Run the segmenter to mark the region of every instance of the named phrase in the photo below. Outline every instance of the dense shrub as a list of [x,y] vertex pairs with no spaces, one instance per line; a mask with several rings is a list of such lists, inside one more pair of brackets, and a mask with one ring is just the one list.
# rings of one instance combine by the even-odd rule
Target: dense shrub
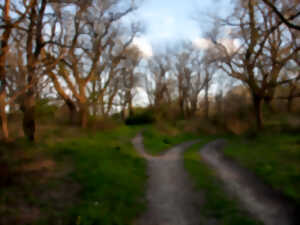
[[106,130],[110,130],[117,127],[119,124],[120,126],[120,121],[116,119],[113,117],[104,117],[96,116],[98,117],[91,116],[89,119],[88,127],[89,127],[95,130],[102,130],[100,131]]
[[37,117],[43,119],[48,118],[46,119],[53,118],[54,118],[55,113],[57,109],[57,106],[53,105],[50,105],[48,100],[46,99],[41,100],[37,101],[36,108],[36,113]]
[[155,122],[154,114],[153,114],[152,110],[137,110],[137,112],[133,113],[135,114],[131,116],[126,119],[125,122],[128,125],[137,125],[146,124],[150,124]]

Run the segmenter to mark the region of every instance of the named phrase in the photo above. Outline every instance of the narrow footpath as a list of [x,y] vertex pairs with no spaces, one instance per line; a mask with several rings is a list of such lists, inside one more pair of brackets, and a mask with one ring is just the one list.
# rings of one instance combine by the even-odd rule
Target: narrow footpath
[[149,177],[147,191],[147,196],[148,204],[146,212],[136,221],[136,225],[200,225],[199,205],[204,201],[200,193],[194,191],[187,173],[184,169],[184,166],[182,154],[185,149],[197,142],[195,141],[187,142],[174,147],[161,156],[156,157],[148,155],[145,151],[143,143],[143,136],[140,134],[133,139],[133,143],[138,152],[148,161],[148,173]]
[[296,210],[284,197],[279,194],[274,192],[271,188],[260,181],[253,173],[242,167],[232,160],[226,157],[225,156],[222,151],[226,143],[224,140],[218,140],[208,144],[202,149],[200,151],[202,158],[212,169],[216,171],[219,178],[223,180],[227,190],[233,195],[239,198],[242,203],[251,214],[260,220],[264,222],[265,225],[300,225],[300,214],[297,214]]

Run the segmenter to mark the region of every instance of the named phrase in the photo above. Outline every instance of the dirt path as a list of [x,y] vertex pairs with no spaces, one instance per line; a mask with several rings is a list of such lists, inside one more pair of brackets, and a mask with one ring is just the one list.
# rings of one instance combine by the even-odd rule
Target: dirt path
[[300,216],[296,214],[296,210],[292,208],[290,204],[281,196],[273,191],[268,187],[258,180],[256,176],[244,168],[240,167],[239,165],[225,156],[221,151],[225,145],[225,140],[218,140],[206,145],[200,152],[202,157],[213,169],[217,171],[217,175],[223,180],[228,190],[239,198],[244,205],[254,216],[263,221],[265,225],[299,225],[300,221],[296,221]]
[[147,158],[148,164],[148,173],[149,177],[147,191],[148,207],[146,211],[136,223],[136,225],[199,225],[200,223],[199,213],[197,205],[203,201],[200,193],[196,193],[193,189],[187,174],[184,169],[183,161],[181,154],[184,150],[196,142],[194,141],[181,144],[171,149],[164,155],[157,157],[151,156],[145,153],[142,135],[138,135],[133,141],[135,147],[143,157]]

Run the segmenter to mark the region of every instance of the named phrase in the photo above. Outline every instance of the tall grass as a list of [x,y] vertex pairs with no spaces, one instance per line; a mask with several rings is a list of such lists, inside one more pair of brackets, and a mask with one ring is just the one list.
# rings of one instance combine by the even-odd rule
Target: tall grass
[[169,126],[168,127],[167,129],[160,129],[159,127],[155,126],[149,126],[145,128],[143,133],[144,137],[144,142],[146,150],[149,154],[155,155],[159,155],[173,146],[177,144],[179,144],[186,141],[192,140],[197,138],[197,135],[189,132],[182,132],[177,129],[177,128]]

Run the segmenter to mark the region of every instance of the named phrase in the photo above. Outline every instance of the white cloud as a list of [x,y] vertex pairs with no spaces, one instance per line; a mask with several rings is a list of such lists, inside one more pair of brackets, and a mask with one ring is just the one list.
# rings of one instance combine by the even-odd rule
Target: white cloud
[[147,41],[147,39],[140,37],[135,37],[133,41],[133,45],[137,46],[141,51],[142,52],[144,57],[149,58],[153,56],[153,52],[151,44]]
[[236,39],[221,39],[220,41],[226,48],[229,53],[232,53],[236,51],[240,46],[240,44],[238,40]]
[[[219,40],[219,42],[226,47],[226,48],[229,53],[233,53],[235,51],[240,47],[240,43],[239,40],[235,39],[223,39]],[[199,38],[199,37],[195,39],[194,40],[193,42],[196,47],[200,49],[208,49],[213,47],[214,45],[211,40],[204,38]]]
[[203,49],[207,49],[213,47],[213,43],[208,39],[202,38],[197,37],[199,38],[194,39],[193,44],[198,48]]

